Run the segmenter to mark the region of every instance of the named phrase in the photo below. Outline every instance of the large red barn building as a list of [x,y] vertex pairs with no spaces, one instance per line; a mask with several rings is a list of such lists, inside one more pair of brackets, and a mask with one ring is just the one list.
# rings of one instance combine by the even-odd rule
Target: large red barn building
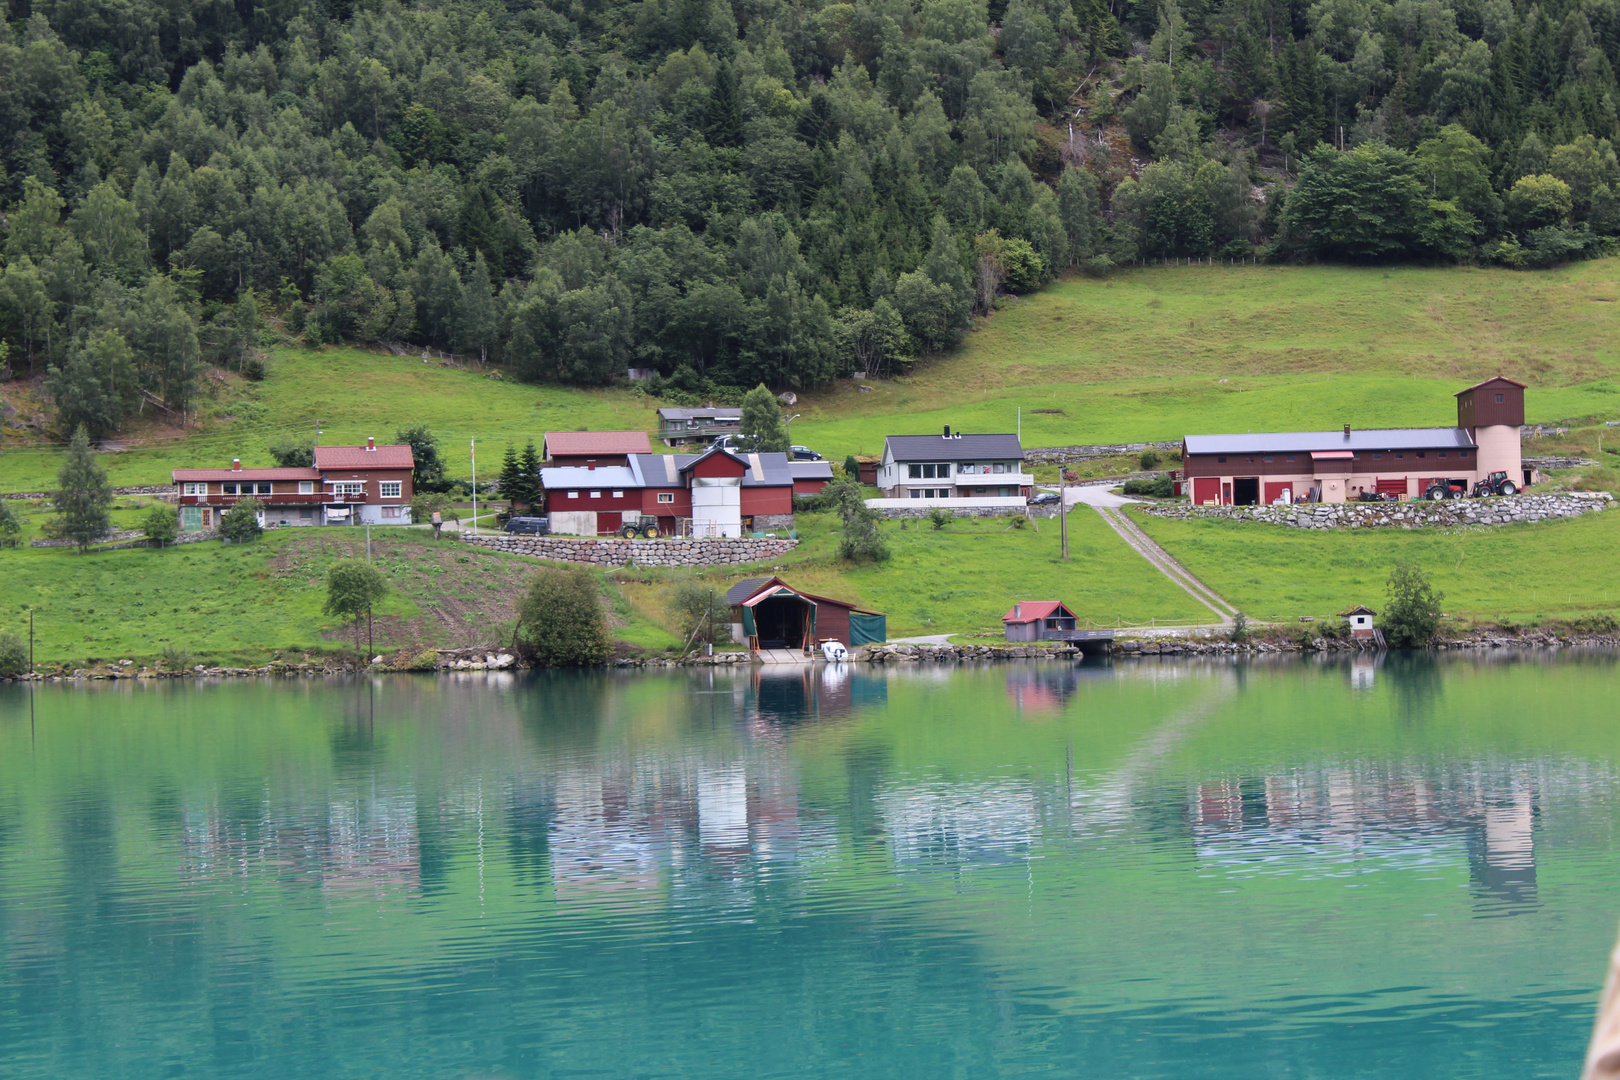
[[1435,484],[1470,487],[1493,472],[1503,472],[1518,485],[1526,481],[1521,456],[1521,428],[1524,422],[1524,385],[1498,376],[1457,393],[1457,426],[1437,428],[1353,430],[1348,424],[1340,431],[1185,436],[1182,444],[1187,491],[1194,505],[1251,505],[1284,502],[1345,502],[1369,492],[1399,497],[1420,497]]

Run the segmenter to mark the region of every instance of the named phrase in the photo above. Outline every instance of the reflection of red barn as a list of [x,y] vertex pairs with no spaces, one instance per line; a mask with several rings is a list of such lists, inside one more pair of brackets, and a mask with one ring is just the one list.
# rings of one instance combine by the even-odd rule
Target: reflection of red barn
[[731,607],[733,639],[754,649],[784,649],[808,652],[821,641],[837,641],[852,647],[886,641],[886,616],[859,608],[853,604],[796,590],[776,576],[741,580],[726,592],[725,601]]

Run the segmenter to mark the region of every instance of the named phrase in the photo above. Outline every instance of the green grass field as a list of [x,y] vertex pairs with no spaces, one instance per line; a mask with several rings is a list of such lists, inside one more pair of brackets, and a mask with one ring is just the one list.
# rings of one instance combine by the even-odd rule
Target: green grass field
[[[1529,382],[1529,421],[1620,416],[1620,258],[1533,273],[1467,268],[1205,267],[1130,270],[1104,280],[1074,277],[1012,303],[970,334],[960,350],[901,379],[857,384],[849,380],[800,396],[792,437],[837,461],[850,452],[879,453],[884,434],[932,432],[945,423],[966,431],[1013,431],[1020,408],[1026,446],[1166,440],[1197,432],[1447,424],[1455,416],[1452,393],[1496,372]],[[481,470],[493,476],[506,443],[579,428],[655,428],[655,402],[634,391],[525,385],[378,350],[280,350],[262,384],[212,380],[203,424],[187,437],[166,429],[157,444],[104,458],[116,484],[167,482],[170,468],[229,463],[268,464],[263,445],[286,436],[308,437],[320,419],[327,444],[355,443],[422,421],[438,432],[453,473],[468,476],[467,441],[479,438]],[[28,447],[10,430],[0,448],[0,490],[40,490],[52,484],[59,450]]]
[[1545,523],[1449,530],[1307,530],[1215,520],[1180,521],[1157,518],[1133,509],[1130,513],[1142,528],[1198,577],[1254,619],[1294,621],[1303,614],[1322,618],[1359,604],[1381,609],[1390,570],[1402,560],[1421,566],[1436,589],[1445,594],[1444,611],[1461,621],[1523,624],[1603,613],[1620,614],[1620,567],[1613,556],[1620,545],[1620,510]]

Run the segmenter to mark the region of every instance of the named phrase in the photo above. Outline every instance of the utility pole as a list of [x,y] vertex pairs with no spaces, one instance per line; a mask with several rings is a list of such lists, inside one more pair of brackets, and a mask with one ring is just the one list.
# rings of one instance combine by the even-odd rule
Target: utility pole
[[1059,510],[1062,558],[1065,563],[1070,562],[1070,554],[1067,524],[1067,483],[1060,473],[1060,497]]
[[371,523],[368,520],[365,524],[366,534],[366,552],[368,565],[372,562],[371,546],[370,527]]
[[317,448],[319,445],[319,437],[322,432],[320,419],[315,419],[315,433],[314,444]]
[[368,620],[367,631],[368,656],[374,654],[373,641],[373,631],[372,608],[368,602],[367,619]]
[[475,448],[475,439],[470,439],[469,448],[472,476],[472,529],[476,536],[477,500],[476,463]]
[[31,676],[34,672],[34,643],[35,639],[34,624],[34,608],[30,605],[29,612],[29,672]]

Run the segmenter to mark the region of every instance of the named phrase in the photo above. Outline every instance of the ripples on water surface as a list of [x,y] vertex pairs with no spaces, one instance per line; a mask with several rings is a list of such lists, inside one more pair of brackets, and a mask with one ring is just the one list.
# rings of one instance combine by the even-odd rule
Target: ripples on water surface
[[937,669],[383,678],[377,681],[0,687],[0,1076],[26,1078],[894,1077],[1490,1078],[1575,1076],[1619,909],[1613,655],[1507,662],[1394,658],[1382,663],[1043,665]]

